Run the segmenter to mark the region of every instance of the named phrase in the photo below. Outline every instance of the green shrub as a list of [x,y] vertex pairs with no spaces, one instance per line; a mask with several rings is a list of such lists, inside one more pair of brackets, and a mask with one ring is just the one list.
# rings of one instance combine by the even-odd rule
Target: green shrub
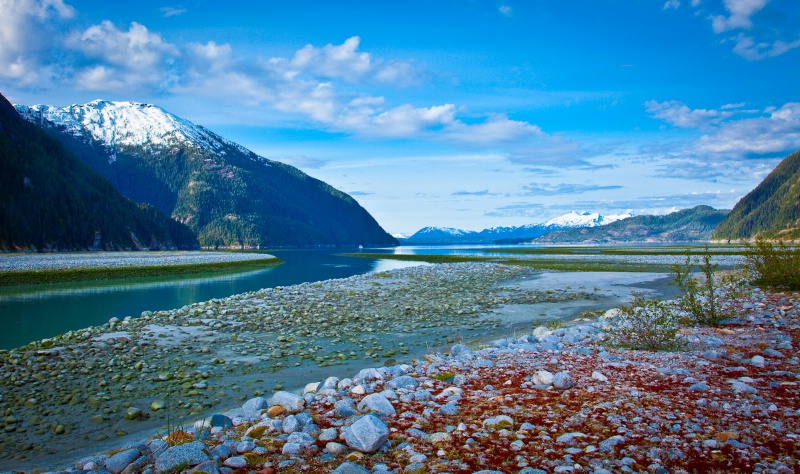
[[754,246],[748,245],[750,252],[745,258],[745,265],[753,279],[753,283],[763,286],[791,290],[800,290],[800,247],[795,246],[789,247],[782,241],[775,243],[758,238]]
[[698,266],[703,279],[692,276],[694,263],[691,257],[687,252],[685,265],[676,264],[671,266],[673,277],[673,284],[682,292],[678,298],[678,306],[695,324],[711,326],[718,325],[722,320],[734,316],[735,308],[734,301],[742,296],[743,280],[735,275],[729,275],[723,278],[717,275],[718,265],[711,263],[711,255],[707,248]]
[[610,335],[613,342],[626,348],[655,351],[675,349],[678,345],[677,333],[681,326],[681,312],[672,304],[663,301],[647,299],[640,294],[634,294],[632,304],[620,307],[617,315],[613,317],[606,328],[606,332]]

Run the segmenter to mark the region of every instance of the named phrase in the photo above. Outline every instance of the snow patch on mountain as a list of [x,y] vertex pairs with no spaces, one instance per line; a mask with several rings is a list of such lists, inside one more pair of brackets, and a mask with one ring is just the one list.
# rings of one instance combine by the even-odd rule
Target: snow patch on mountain
[[633,216],[629,213],[615,215],[603,216],[598,213],[585,211],[580,213],[573,211],[549,220],[543,223],[542,226],[547,227],[572,228],[575,227],[593,227],[608,224],[615,221]]
[[[82,105],[73,105],[61,108],[47,105],[38,105],[30,106],[18,105],[14,106],[25,119],[45,127],[58,127],[77,137],[88,137],[112,149],[128,146],[170,146],[188,144],[225,156],[226,149],[234,148],[246,156],[256,159],[256,155],[242,146],[221,137],[203,127],[169,113],[157,106],[135,102],[117,102],[96,100]],[[259,157],[259,161],[265,161]]]

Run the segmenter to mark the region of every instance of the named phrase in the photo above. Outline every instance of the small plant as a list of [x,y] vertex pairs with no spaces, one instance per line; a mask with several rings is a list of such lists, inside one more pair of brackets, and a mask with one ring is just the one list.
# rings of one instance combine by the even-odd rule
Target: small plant
[[441,372],[434,375],[431,378],[441,381],[446,381],[450,379],[454,378],[455,374],[454,373],[445,371],[446,372]]
[[694,262],[687,251],[685,265],[676,264],[670,267],[673,274],[673,284],[680,290],[681,294],[678,299],[678,307],[690,316],[694,323],[702,325],[713,326],[717,325],[723,320],[733,315],[733,299],[741,293],[735,290],[741,287],[741,282],[736,281],[733,277],[722,279],[716,275],[718,265],[712,263],[710,253],[707,248],[701,259],[699,270],[703,277],[702,279],[692,276]]
[[663,301],[646,299],[643,295],[633,293],[633,302],[629,305],[620,307],[617,315],[609,324],[606,330],[616,344],[628,348],[654,351],[675,349],[678,345],[677,333],[681,326],[681,312],[674,306]]
[[561,321],[557,320],[552,320],[545,323],[545,328],[546,326],[549,330],[554,331],[560,328],[561,328]]
[[747,245],[750,252],[745,258],[745,266],[751,275],[755,284],[771,287],[792,290],[800,290],[800,246],[788,247],[782,240],[775,243],[759,238],[753,246]]

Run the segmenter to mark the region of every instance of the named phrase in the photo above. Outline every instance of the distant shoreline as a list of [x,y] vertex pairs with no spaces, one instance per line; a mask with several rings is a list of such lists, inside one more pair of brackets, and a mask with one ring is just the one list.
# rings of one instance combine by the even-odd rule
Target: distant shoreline
[[283,262],[278,258],[266,253],[239,252],[179,251],[134,251],[129,252],[88,252],[33,254],[14,254],[0,255],[0,286],[34,285],[71,282],[129,278],[175,276],[205,273],[217,273],[275,266]]

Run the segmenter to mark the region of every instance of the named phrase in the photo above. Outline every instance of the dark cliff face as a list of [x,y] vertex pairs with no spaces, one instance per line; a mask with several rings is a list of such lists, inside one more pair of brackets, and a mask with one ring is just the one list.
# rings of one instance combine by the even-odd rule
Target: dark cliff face
[[751,239],[759,236],[782,239],[800,239],[800,152],[795,152],[784,159],[758,186],[739,201],[728,216],[719,226],[714,234],[713,239]]
[[92,139],[88,133],[82,136],[66,132],[61,126],[38,117],[39,121],[49,133],[110,182],[119,192],[133,200],[149,204],[189,227],[204,247],[250,248],[336,246],[389,246],[398,244],[397,240],[383,230],[373,217],[350,196],[288,165],[266,159],[216,136],[223,145],[212,151],[186,142],[178,142],[168,145],[116,146],[112,149]]
[[142,248],[165,249],[199,249],[198,241],[187,227],[170,219],[151,207],[138,204],[120,195],[113,186],[83,163],[61,144],[39,128],[23,120],[6,98],[0,95],[0,210],[0,250],[34,249],[39,250],[129,249]]

